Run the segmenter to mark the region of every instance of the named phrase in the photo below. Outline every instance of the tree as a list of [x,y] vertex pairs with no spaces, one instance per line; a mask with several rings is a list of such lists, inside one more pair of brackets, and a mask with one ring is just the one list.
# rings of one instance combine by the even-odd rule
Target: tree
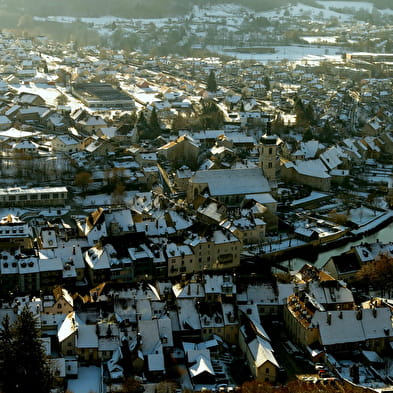
[[264,84],[266,88],[267,91],[270,91],[270,81],[268,76],[266,75],[265,74],[264,80]]
[[313,139],[313,134],[311,128],[306,128],[308,129],[304,132],[303,137],[303,141],[305,142],[309,141]]
[[204,129],[218,129],[222,124],[224,120],[223,114],[221,110],[213,100],[207,99],[203,99],[201,102],[201,114],[199,118],[200,126]]
[[49,393],[51,388],[51,379],[49,363],[46,357],[45,352],[40,336],[40,332],[37,326],[35,318],[32,312],[26,306],[18,316],[14,324],[10,325],[9,318],[3,319],[3,327],[0,332],[1,362],[0,370],[4,384],[3,389],[4,393]]
[[143,137],[146,132],[147,128],[148,128],[148,124],[143,111],[141,111],[139,115],[138,119],[136,123],[136,127],[139,134],[139,135]]
[[161,128],[158,119],[155,107],[154,106],[150,116],[149,123],[149,136],[152,140],[161,134]]
[[212,70],[211,70],[207,80],[207,91],[209,92],[213,92],[213,93],[217,91],[217,85],[214,71]]
[[66,105],[68,103],[68,99],[64,94],[60,94],[60,95],[56,97],[56,99],[57,105],[62,106],[62,105]]
[[11,330],[10,320],[7,314],[3,321],[3,327],[0,331],[0,360],[7,359],[2,364],[0,377],[3,382],[3,386],[4,392],[14,392],[14,381],[12,377],[13,372],[16,368],[15,359],[13,352],[13,336]]
[[375,289],[379,289],[381,292],[381,296],[385,296],[384,295],[386,291],[390,292],[393,288],[393,258],[392,258],[385,254],[380,254],[376,259],[363,265],[357,273],[355,277],[355,281],[359,284],[367,287],[370,285]]
[[117,182],[115,185],[115,187],[111,195],[111,201],[112,205],[123,205],[124,203],[124,193],[126,188],[123,182]]
[[331,210],[328,215],[329,220],[339,225],[344,225],[347,223],[348,219],[348,215],[344,213],[340,213],[335,209]]
[[87,193],[86,192],[89,184],[93,182],[91,173],[87,171],[80,171],[82,172],[78,172],[75,177],[75,185],[81,187],[83,193]]
[[127,377],[123,383],[121,391],[125,393],[140,393],[144,391],[143,386],[142,388],[141,382],[131,377]]

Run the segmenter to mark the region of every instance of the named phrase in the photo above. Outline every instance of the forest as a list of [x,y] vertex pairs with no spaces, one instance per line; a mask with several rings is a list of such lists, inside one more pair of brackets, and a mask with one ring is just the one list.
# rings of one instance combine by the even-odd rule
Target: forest
[[[301,3],[315,6],[321,8],[321,5],[314,0],[266,0],[262,1],[258,0],[238,0],[234,1],[226,0],[131,0],[127,1],[121,0],[113,0],[109,2],[106,0],[85,0],[82,2],[78,0],[69,0],[65,2],[62,0],[37,0],[33,1],[27,0],[4,0],[2,4],[4,9],[10,12],[14,12],[18,14],[40,16],[59,15],[81,17],[96,17],[108,15],[130,18],[155,18],[176,16],[189,13],[194,5],[210,5],[226,3],[234,3],[248,7],[256,11],[265,11],[289,4]],[[380,9],[392,7],[391,0],[370,0],[376,7]]]

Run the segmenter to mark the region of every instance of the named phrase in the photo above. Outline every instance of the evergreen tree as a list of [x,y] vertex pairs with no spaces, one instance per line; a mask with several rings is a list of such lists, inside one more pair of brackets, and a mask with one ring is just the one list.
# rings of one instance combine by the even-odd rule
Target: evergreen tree
[[158,119],[155,107],[153,107],[152,113],[151,113],[149,121],[150,135],[151,139],[153,139],[160,135],[161,131],[161,128]]
[[303,141],[309,141],[313,139],[313,134],[311,129],[310,128],[306,128],[308,129],[304,132],[303,137]]
[[214,71],[212,70],[211,70],[207,80],[207,91],[212,92],[216,92],[217,90],[217,85]]
[[139,115],[138,119],[136,123],[136,127],[139,134],[142,138],[144,138],[148,127],[147,121],[146,119],[143,111],[141,111]]
[[51,386],[51,380],[49,364],[47,360],[42,342],[40,339],[40,332],[36,325],[36,321],[33,314],[26,306],[22,311],[13,325],[11,325],[6,317],[3,321],[3,327],[0,332],[1,375],[3,379],[4,387],[3,386],[4,393],[49,393]]
[[14,374],[16,369],[14,352],[13,349],[13,335],[11,331],[11,327],[9,317],[10,316],[6,315],[2,323],[3,327],[0,331],[0,359],[2,363],[0,370],[0,377],[3,383],[3,390],[7,393],[16,391],[15,386]]
[[268,76],[266,75],[264,78],[264,84],[266,88],[267,91],[270,91],[271,86],[270,85],[270,81]]
[[223,113],[214,101],[209,99],[201,99],[201,113],[199,117],[200,126],[204,129],[217,129],[221,127],[223,123],[224,119]]

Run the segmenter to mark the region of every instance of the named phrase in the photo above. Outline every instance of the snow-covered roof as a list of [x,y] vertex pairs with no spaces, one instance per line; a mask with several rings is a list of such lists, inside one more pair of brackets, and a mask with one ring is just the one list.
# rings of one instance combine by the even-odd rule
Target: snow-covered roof
[[78,348],[98,348],[98,338],[96,332],[96,326],[95,324],[89,325],[85,324],[82,324],[78,325],[78,332],[76,346]]
[[58,330],[57,335],[58,339],[60,343],[78,330],[79,325],[83,325],[83,323],[79,317],[77,316],[75,312],[70,312],[65,318]]
[[216,375],[215,374],[212,364],[209,359],[202,355],[201,355],[196,359],[196,363],[192,366],[189,369],[191,377],[193,378],[205,372],[206,372],[212,375]]
[[348,310],[323,312],[316,311],[311,321],[311,325],[318,326],[322,345],[333,345],[343,343],[351,343],[362,342],[369,339],[383,338],[392,336],[392,329],[391,314],[388,308],[380,308],[376,309]]
[[280,367],[275,357],[273,352],[274,352],[272,347],[270,343],[262,338],[263,337],[256,336],[256,338],[249,343],[248,346],[253,357],[255,362],[255,367],[259,367],[267,362],[271,363],[277,367]]
[[203,183],[207,183],[212,196],[217,196],[247,194],[252,194],[269,193],[271,190],[268,181],[263,175],[261,168],[247,168],[245,169],[241,169],[198,171],[191,177],[191,182],[195,184]]
[[330,176],[327,172],[327,170],[320,159],[314,159],[316,160],[311,160],[305,161],[297,160],[293,163],[291,163],[292,165],[298,173],[303,175],[320,178],[330,178]]

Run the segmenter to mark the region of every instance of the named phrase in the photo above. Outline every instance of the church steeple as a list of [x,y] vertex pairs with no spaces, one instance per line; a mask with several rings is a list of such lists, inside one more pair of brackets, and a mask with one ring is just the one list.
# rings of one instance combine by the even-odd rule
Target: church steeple
[[269,181],[274,182],[276,179],[277,155],[277,145],[278,137],[274,135],[271,135],[271,121],[269,120],[266,125],[266,133],[261,137],[260,142],[260,147],[259,164],[262,169],[265,176]]

